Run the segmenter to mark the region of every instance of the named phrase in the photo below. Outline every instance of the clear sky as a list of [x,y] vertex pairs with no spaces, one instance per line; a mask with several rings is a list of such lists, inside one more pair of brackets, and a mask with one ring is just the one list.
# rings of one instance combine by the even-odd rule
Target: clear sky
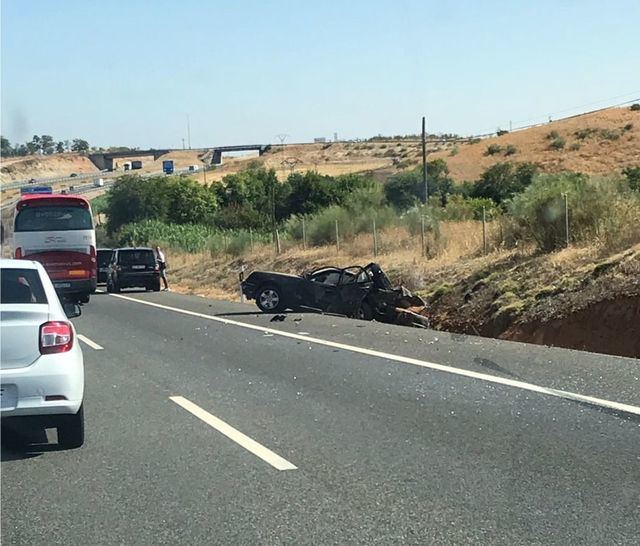
[[420,117],[426,114],[430,132],[482,133],[530,120],[540,120],[640,97],[640,0],[463,0],[453,1],[357,0],[292,1],[144,0],[2,0],[1,24],[2,92],[2,133],[13,142],[27,140],[34,134],[51,134],[57,139],[86,138],[93,145],[124,145],[146,147],[180,147],[186,135],[186,115],[190,116],[192,146],[274,142],[277,133],[289,133],[288,141],[303,141],[319,136],[348,138],[419,132]]

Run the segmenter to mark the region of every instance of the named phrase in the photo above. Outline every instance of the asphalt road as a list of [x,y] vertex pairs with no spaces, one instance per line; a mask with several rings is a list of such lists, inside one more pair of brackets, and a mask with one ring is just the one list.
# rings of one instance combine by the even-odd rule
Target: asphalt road
[[[87,441],[83,449],[58,451],[53,431],[29,430],[20,437],[5,428],[2,440],[2,538],[4,544],[438,544],[637,544],[640,540],[640,361],[315,315],[289,314],[281,323],[255,313],[255,307],[175,294],[125,292],[122,297],[97,293],[75,325],[94,347],[85,344]],[[590,404],[573,395],[595,396],[601,400]]]

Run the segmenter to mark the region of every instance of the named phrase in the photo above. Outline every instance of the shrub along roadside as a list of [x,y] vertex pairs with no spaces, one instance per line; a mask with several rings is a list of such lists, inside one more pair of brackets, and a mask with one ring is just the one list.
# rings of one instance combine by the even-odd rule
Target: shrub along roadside
[[513,220],[510,226],[510,234],[517,239],[533,239],[542,251],[552,251],[565,245],[565,208],[563,195],[567,194],[569,213],[570,237],[572,242],[604,243],[609,248],[621,248],[640,239],[640,196],[631,190],[627,181],[622,178],[589,177],[576,173],[537,175],[532,184],[508,203],[507,209]]

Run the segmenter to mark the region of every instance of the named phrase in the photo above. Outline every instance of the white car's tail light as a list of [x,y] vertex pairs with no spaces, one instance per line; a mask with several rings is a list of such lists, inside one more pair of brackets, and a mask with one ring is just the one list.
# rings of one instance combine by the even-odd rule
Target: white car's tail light
[[23,257],[22,253],[22,249],[21,247],[17,247],[15,251],[15,259],[20,259]]
[[69,323],[61,321],[51,321],[41,325],[40,330],[40,354],[46,354],[59,353],[69,351],[73,345],[73,330]]

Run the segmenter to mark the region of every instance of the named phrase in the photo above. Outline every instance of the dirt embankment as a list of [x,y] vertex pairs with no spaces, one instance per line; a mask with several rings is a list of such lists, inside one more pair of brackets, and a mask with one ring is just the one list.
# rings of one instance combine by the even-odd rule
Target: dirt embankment
[[568,316],[543,323],[530,323],[514,325],[499,336],[503,339],[578,349],[595,352],[600,352],[640,358],[640,295],[634,296],[620,296],[593,304],[584,309],[572,313]]
[[470,273],[457,274],[449,270],[451,281],[441,283],[425,294],[431,303],[434,322],[441,329],[451,331],[640,358],[640,244],[630,249],[611,255],[601,254],[595,249],[569,249],[550,255],[523,256],[516,254],[495,261],[490,268],[480,267]]
[[[537,163],[544,172],[575,171],[590,174],[608,174],[621,171],[624,167],[640,166],[640,112],[625,107],[609,109],[562,120],[514,132],[497,137],[484,139],[474,144],[447,145],[442,151],[430,154],[430,159],[441,158],[447,162],[452,176],[456,181],[477,180],[488,167],[503,161]],[[549,134],[555,131],[564,142],[564,147],[555,150]],[[501,146],[501,151],[493,155],[487,155],[487,149],[491,144]],[[513,146],[512,154],[507,155],[507,146]]]
[[23,180],[33,178],[58,177],[67,176],[73,173],[94,173],[98,174],[99,170],[95,167],[87,157],[74,153],[65,153],[63,154],[55,154],[48,156],[27,156],[23,158],[3,158],[0,168],[0,181],[5,182],[16,180]]

